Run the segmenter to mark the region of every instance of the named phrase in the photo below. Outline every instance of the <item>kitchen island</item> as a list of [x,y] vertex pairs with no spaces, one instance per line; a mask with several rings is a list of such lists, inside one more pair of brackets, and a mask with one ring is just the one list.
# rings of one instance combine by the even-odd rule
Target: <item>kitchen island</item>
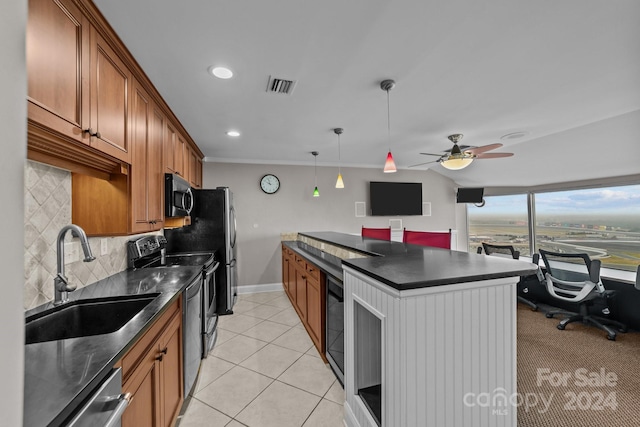
[[[359,236],[332,232],[298,233],[298,240],[321,251],[346,250],[347,256],[342,258],[345,317],[345,421],[348,426],[516,426],[516,407],[508,400],[516,391],[516,285],[520,276],[534,273],[537,267],[531,263],[448,250],[363,238]],[[490,405],[479,405],[477,397],[490,396]]]

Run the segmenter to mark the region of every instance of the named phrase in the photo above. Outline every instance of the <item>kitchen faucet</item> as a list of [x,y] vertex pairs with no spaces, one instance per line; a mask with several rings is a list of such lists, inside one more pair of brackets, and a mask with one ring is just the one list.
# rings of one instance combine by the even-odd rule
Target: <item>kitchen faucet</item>
[[68,283],[68,279],[65,275],[64,258],[64,238],[68,230],[72,231],[72,236],[79,237],[84,254],[84,262],[89,262],[95,260],[88,242],[86,234],[82,228],[76,225],[72,224],[64,227],[60,230],[57,239],[57,274],[54,280],[54,305],[59,305],[68,302],[68,292],[74,291],[78,285]]

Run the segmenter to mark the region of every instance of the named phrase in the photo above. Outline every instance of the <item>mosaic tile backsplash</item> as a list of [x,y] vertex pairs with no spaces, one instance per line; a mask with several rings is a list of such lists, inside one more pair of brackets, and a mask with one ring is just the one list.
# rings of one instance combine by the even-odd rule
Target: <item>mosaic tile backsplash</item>
[[[30,309],[53,300],[53,280],[57,272],[56,242],[59,231],[62,227],[71,223],[71,172],[35,162],[27,161],[25,167],[25,181],[24,196],[25,206],[24,225],[25,229],[24,238],[24,270],[25,276],[23,309]],[[126,241],[137,236],[120,236],[89,238],[90,245],[96,260],[86,263],[82,260],[65,264],[65,273],[69,280],[80,288],[126,269]],[[78,238],[72,238],[71,233],[67,233],[65,242],[70,242],[82,259],[82,253]],[[101,256],[101,242],[105,238],[107,242],[107,253]],[[66,246],[65,252],[70,252]]]

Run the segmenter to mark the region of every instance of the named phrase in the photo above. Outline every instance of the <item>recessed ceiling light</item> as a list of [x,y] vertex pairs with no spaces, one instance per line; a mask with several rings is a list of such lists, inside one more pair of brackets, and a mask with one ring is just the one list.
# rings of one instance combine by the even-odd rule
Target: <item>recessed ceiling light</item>
[[231,137],[236,137],[240,136],[240,132],[233,130],[231,130],[226,133],[226,134]]
[[216,67],[212,66],[209,68],[209,72],[216,77],[222,79],[228,79],[232,77],[233,76],[233,72],[229,69],[224,67]]
[[502,140],[512,140],[521,138],[529,134],[527,133],[529,132],[524,132],[520,131],[522,132],[517,132],[506,134],[499,138]]

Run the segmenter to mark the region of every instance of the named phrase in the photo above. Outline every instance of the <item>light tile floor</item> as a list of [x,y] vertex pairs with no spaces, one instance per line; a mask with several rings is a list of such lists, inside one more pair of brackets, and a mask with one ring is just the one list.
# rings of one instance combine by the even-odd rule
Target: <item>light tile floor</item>
[[317,427],[343,427],[344,391],[331,370],[322,360],[284,292],[280,291],[239,295],[233,315],[220,317],[217,343],[207,358],[202,363],[193,396],[188,397],[185,413],[179,418],[178,427],[242,427]]

